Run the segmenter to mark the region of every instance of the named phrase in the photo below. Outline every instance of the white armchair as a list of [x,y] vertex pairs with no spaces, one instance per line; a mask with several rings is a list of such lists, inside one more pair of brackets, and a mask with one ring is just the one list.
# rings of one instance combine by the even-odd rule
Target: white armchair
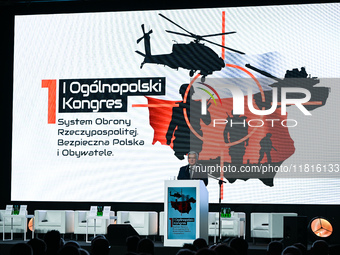
[[[222,218],[221,221],[221,236],[240,237],[242,236],[245,237],[245,213],[243,212],[232,212],[232,217],[228,218]],[[211,236],[216,236],[218,235],[219,225],[218,223],[219,219],[219,212],[209,212],[208,225],[208,235]]]
[[256,238],[283,238],[284,221],[284,217],[287,216],[297,216],[297,213],[251,213],[251,237]]
[[[24,210],[22,213],[20,210],[20,215],[17,216],[19,217],[14,216],[13,219],[13,233],[23,233],[27,232],[27,218],[25,217],[27,214],[27,210]],[[6,233],[10,233],[11,231],[11,217],[6,217],[6,215],[10,216],[12,211],[0,210],[0,231],[2,232],[4,227],[4,232]]]
[[128,211],[118,211],[117,214],[117,224],[131,224],[132,227],[137,231],[139,235],[146,236],[153,235],[157,235],[158,221],[157,212],[140,212],[134,211],[136,212]]
[[[86,234],[86,222],[90,211],[75,211],[74,216],[74,234]],[[96,234],[107,234],[107,228],[110,224],[114,224],[114,219],[110,219],[106,217],[103,216],[103,219],[96,219]],[[94,234],[94,219],[88,219],[88,234]],[[110,211],[110,217],[115,215],[114,211]]]
[[74,211],[54,210],[35,210],[34,214],[35,216],[35,231],[38,233],[46,233],[51,230],[58,230],[61,234],[72,233],[74,232]]
[[164,236],[164,226],[165,228],[164,223],[165,225],[164,218],[165,216],[164,211],[160,211],[162,212],[159,212],[159,234],[160,236]]

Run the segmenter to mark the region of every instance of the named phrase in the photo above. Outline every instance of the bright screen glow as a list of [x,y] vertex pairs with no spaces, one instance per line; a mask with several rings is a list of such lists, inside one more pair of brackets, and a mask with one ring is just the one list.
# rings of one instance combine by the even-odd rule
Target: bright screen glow
[[[225,172],[226,182],[223,186],[223,203],[340,204],[339,128],[340,65],[340,35],[339,4],[328,4],[152,11],[145,11],[15,16],[13,110],[12,171],[11,200],[16,201],[99,201],[122,202],[164,202],[164,181],[176,177],[180,167],[187,164],[186,153],[177,148],[180,128],[176,124],[170,135],[169,127],[173,114],[173,105],[179,109],[182,98],[179,92],[181,85],[196,80],[191,84],[195,89],[194,101],[202,112],[210,114],[209,121],[199,120],[195,136],[201,137],[199,160],[204,166],[208,164],[228,166],[234,160],[238,169],[261,169],[275,167],[282,169],[272,178],[232,178]],[[318,77],[318,84],[299,86],[300,100],[307,98],[303,104],[287,106],[287,115],[282,114],[280,105],[270,115],[261,115],[248,110],[246,81],[250,81],[254,95],[274,91],[270,85],[278,81],[244,66],[248,64],[283,80],[287,70],[297,69],[307,83]],[[240,120],[236,130],[246,130],[243,136],[233,129],[226,131],[226,120],[230,124],[238,97],[222,86],[236,87],[235,91],[244,93],[245,109]],[[209,202],[218,203],[218,182],[211,177],[208,184]],[[261,139],[271,133],[269,153]],[[208,35],[234,31],[237,33],[194,38],[193,34]],[[284,105],[283,90],[279,85],[278,102]],[[182,139],[182,144],[191,144],[187,137]],[[231,150],[233,139],[238,141]],[[305,66],[308,79],[301,68]],[[221,177],[215,171],[212,176]],[[256,77],[261,85],[254,83]],[[316,107],[307,107],[308,102]]]

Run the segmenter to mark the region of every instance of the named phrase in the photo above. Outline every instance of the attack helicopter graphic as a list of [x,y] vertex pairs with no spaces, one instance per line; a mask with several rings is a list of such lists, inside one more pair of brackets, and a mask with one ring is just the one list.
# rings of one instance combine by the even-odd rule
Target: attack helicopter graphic
[[[175,201],[170,201],[171,207],[172,208],[179,211],[181,214],[184,213],[188,213],[191,211],[192,207],[191,208],[191,203],[196,203],[196,201],[193,197],[189,197],[189,195],[186,195],[182,193],[182,191],[181,189],[181,193],[177,192],[173,194],[170,191],[170,197],[175,197]],[[177,200],[182,200],[180,201]]]
[[246,54],[242,52],[219,44],[206,39],[207,37],[211,37],[236,33],[235,31],[229,32],[205,35],[197,35],[187,30],[162,14],[158,14],[163,18],[185,31],[187,33],[182,33],[173,31],[165,30],[168,33],[189,37],[194,38],[194,41],[187,44],[183,43],[179,43],[173,44],[172,51],[170,54],[153,55],[151,53],[150,34],[153,34],[152,28],[149,32],[145,32],[144,24],[140,25],[144,35],[137,40],[137,44],[143,40],[144,40],[145,54],[137,50],[135,52],[143,56],[144,59],[140,67],[141,69],[145,63],[150,63],[163,65],[177,70],[181,68],[189,70],[189,74],[191,78],[197,70],[202,76],[201,80],[204,82],[206,76],[211,74],[215,71],[220,71],[225,65],[224,60],[215,53],[212,49],[200,42],[201,40],[240,54]]

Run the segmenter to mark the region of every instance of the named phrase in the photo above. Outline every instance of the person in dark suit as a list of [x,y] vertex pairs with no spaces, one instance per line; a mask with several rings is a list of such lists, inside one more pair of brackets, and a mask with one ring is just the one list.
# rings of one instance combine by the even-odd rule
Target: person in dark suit
[[203,172],[203,166],[198,164],[197,165],[198,158],[198,154],[194,151],[190,151],[188,154],[188,162],[189,164],[180,168],[177,178],[179,180],[202,179],[206,186],[208,185],[208,177],[207,172]]

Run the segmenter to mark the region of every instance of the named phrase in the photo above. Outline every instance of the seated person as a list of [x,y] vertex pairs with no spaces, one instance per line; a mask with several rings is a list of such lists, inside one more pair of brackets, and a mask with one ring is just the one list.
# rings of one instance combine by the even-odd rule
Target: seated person
[[197,179],[203,180],[203,181],[207,187],[208,183],[208,177],[207,172],[203,172],[203,166],[199,164],[197,164],[198,159],[198,155],[195,151],[190,151],[188,154],[188,162],[189,164],[180,168],[177,179],[180,180],[187,180],[194,179],[199,180]]

